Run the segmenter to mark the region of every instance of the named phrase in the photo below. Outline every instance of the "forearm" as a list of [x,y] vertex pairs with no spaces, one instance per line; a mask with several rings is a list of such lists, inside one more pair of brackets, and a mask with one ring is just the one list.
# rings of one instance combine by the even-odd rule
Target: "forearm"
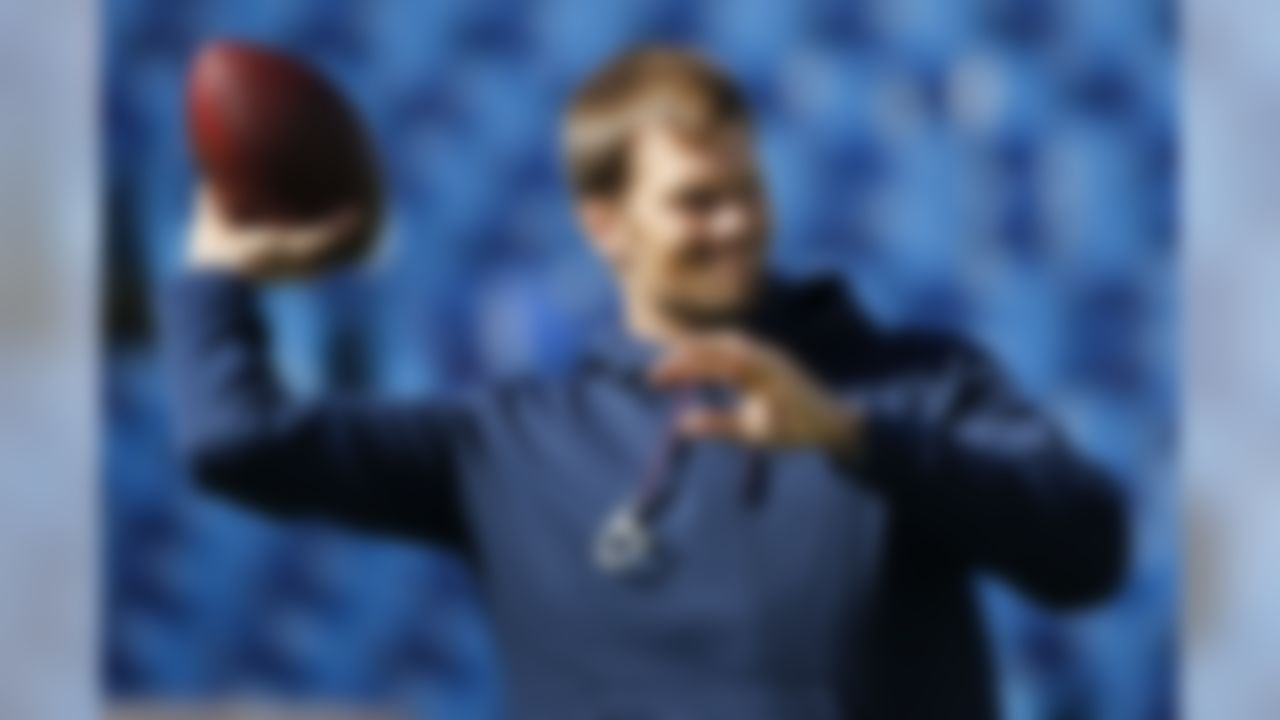
[[354,398],[299,402],[290,398],[272,369],[264,326],[256,311],[252,286],[228,276],[205,272],[183,277],[172,287],[163,307],[163,335],[173,383],[174,410],[181,450],[198,482],[208,489],[270,512],[327,516],[369,528],[455,541],[462,535],[456,495],[456,463],[451,434],[466,421],[458,409],[439,400],[394,404]]
[[266,332],[256,309],[254,288],[243,281],[217,271],[199,271],[181,276],[168,288],[161,308],[162,334],[172,390],[174,420],[177,428],[179,448],[200,481],[239,494],[274,493],[273,487],[285,483],[292,474],[277,474],[269,483],[263,479],[272,475],[273,457],[288,453],[278,438],[285,435],[278,430],[285,421],[287,400],[269,362]]

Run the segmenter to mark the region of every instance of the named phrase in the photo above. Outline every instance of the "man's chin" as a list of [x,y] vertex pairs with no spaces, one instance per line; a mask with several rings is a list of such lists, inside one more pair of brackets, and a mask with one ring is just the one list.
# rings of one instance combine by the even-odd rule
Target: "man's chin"
[[706,329],[711,329],[738,324],[749,315],[758,291],[758,283],[753,282],[734,288],[716,292],[702,292],[697,296],[667,303],[668,311],[686,325]]

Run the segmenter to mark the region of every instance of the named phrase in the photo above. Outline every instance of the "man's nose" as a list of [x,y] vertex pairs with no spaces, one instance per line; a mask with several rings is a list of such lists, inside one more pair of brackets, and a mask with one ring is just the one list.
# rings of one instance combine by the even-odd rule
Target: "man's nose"
[[749,236],[755,221],[756,212],[748,203],[731,201],[721,203],[713,215],[711,225],[712,234],[715,238],[730,241],[734,241]]

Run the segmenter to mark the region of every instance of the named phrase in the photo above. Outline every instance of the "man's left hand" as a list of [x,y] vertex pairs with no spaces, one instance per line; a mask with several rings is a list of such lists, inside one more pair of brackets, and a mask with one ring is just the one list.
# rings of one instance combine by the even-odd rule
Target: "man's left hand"
[[687,407],[678,418],[679,431],[689,436],[722,438],[764,447],[815,447],[848,459],[858,453],[861,421],[854,409],[834,398],[789,357],[763,343],[736,333],[717,333],[678,343],[651,368],[651,380],[661,386],[683,386],[718,383],[737,390],[737,402],[729,408]]

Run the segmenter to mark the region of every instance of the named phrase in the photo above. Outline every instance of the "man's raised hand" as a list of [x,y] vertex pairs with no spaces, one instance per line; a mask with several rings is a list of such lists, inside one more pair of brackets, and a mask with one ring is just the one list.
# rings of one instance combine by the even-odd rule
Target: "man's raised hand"
[[197,195],[189,239],[189,258],[192,265],[199,268],[220,270],[248,280],[265,281],[300,278],[315,274],[341,262],[344,250],[350,243],[349,236],[360,227],[362,217],[353,209],[341,209],[321,219],[304,223],[237,223],[223,213],[207,188],[202,187]]
[[667,387],[712,384],[728,386],[736,391],[736,402],[728,408],[687,407],[677,420],[681,432],[689,436],[722,438],[764,447],[815,447],[845,458],[853,456],[859,450],[860,418],[854,409],[839,401],[787,356],[772,347],[738,333],[716,333],[678,342],[651,367],[650,378],[656,384]]

